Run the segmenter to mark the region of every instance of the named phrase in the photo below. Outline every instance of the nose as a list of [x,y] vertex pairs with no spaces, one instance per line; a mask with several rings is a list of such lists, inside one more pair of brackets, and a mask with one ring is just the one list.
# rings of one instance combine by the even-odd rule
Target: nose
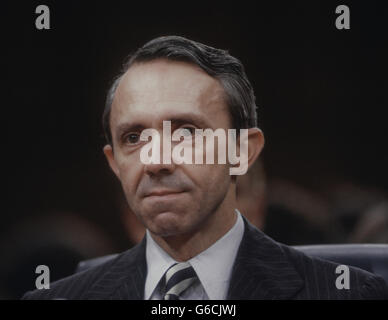
[[153,163],[144,165],[144,172],[151,177],[154,177],[159,176],[172,174],[174,171],[176,166],[172,161],[171,164],[164,164],[161,160],[161,163],[159,164],[155,164]]
[[[159,144],[159,159],[158,163],[152,163],[144,164],[144,172],[150,176],[155,176],[172,174],[176,167],[176,165],[171,156],[171,151],[172,153],[171,146],[171,136],[163,136]],[[158,150],[157,146],[154,150]],[[165,151],[164,149],[165,146]]]

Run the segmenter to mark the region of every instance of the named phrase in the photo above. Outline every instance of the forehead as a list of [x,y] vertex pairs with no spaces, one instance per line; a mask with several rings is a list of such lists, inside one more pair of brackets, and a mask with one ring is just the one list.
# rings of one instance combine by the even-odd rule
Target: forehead
[[172,117],[177,118],[181,114],[191,113],[199,117],[207,118],[208,121],[217,120],[225,120],[228,116],[224,95],[224,90],[218,80],[210,76],[198,67],[189,63],[164,60],[161,59],[149,62],[135,64],[125,73],[120,82],[116,91],[111,110],[111,125],[112,129],[120,124],[130,122],[141,122],[147,127],[153,127],[164,120],[168,120]]

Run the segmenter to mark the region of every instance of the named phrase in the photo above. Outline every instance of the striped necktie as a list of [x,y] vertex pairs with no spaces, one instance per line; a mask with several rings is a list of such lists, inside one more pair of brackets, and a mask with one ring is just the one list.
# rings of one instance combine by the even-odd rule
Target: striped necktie
[[177,263],[172,266],[166,271],[165,276],[165,285],[166,283],[165,289],[164,300],[179,300],[181,294],[193,284],[198,278],[192,266],[187,262],[183,262],[181,263]]

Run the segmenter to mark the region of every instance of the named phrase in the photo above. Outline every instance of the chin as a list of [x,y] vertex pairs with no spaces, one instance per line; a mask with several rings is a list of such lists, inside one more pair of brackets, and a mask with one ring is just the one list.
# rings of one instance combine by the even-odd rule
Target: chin
[[182,215],[172,212],[161,212],[163,213],[158,213],[152,217],[151,221],[146,224],[147,228],[153,233],[159,236],[165,237],[170,236],[177,235],[185,232],[184,229]]

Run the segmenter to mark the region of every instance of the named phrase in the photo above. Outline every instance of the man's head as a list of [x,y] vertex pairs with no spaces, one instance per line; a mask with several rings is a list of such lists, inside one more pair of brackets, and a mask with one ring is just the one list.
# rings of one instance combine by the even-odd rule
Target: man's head
[[166,36],[151,40],[129,57],[121,72],[115,79],[108,92],[103,117],[103,125],[106,141],[112,145],[112,140],[110,124],[110,113],[116,90],[123,76],[130,67],[137,63],[153,61],[160,58],[172,61],[180,61],[189,63],[195,65],[212,77],[218,80],[221,86],[224,90],[224,97],[233,121],[233,128],[237,129],[257,127],[257,107],[255,103],[255,97],[253,89],[245,73],[244,67],[241,62],[226,51],[218,49],[178,36]]
[[122,73],[113,84],[109,92],[103,118],[104,129],[108,143],[103,149],[112,169],[121,182],[129,205],[145,226],[154,234],[163,237],[179,235],[188,235],[200,232],[222,233],[234,215],[235,201],[235,181],[229,174],[230,164],[151,164],[143,164],[140,160],[140,150],[147,143],[139,140],[142,130],[152,128],[162,133],[164,120],[171,121],[172,130],[185,128],[192,132],[196,129],[249,129],[248,140],[248,165],[252,164],[262,149],[264,141],[261,131],[257,129],[256,110],[254,94],[241,63],[224,51],[216,49],[179,37],[163,37],[151,41],[137,51],[129,60]]

